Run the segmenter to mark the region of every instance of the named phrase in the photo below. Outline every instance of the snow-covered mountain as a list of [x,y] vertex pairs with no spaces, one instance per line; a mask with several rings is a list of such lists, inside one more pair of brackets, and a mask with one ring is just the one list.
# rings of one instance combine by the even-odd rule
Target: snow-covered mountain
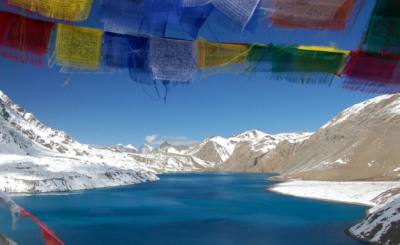
[[234,149],[234,144],[226,138],[218,136],[214,136],[206,139],[199,143],[194,145],[185,151],[184,152],[185,154],[194,156],[207,161],[213,162],[220,163],[224,162],[232,153]]
[[0,91],[0,190],[8,192],[42,192],[65,191],[123,185],[156,180],[155,171],[143,165],[130,161],[127,153],[119,154],[108,148],[99,148],[79,143],[64,132],[52,129],[43,124],[31,114],[13,102],[10,98]]
[[214,137],[207,139],[200,143],[189,146],[173,146],[166,143],[160,148],[155,148],[151,145],[145,144],[138,150],[131,145],[118,145],[103,147],[83,144],[75,140],[65,132],[53,129],[43,124],[33,115],[15,103],[6,95],[0,91],[0,190],[8,192],[42,192],[65,191],[131,184],[157,179],[156,174],[170,172],[184,172],[199,171],[216,168],[230,157],[236,145],[242,142],[262,138],[265,134],[258,131],[250,131],[230,138]]
[[145,145],[137,151],[132,145],[118,145],[107,147],[94,146],[80,143],[64,132],[47,127],[31,114],[15,103],[6,95],[0,91],[0,191],[13,192],[43,192],[66,191],[124,185],[157,180],[156,173],[197,171],[207,168],[214,167],[215,163],[205,161],[190,155],[171,153],[165,153],[155,152],[151,146]]

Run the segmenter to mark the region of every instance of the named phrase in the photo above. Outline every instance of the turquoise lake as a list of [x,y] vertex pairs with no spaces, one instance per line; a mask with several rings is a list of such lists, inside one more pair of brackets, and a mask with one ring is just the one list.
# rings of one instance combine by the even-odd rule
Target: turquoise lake
[[[266,174],[223,174],[166,174],[160,176],[160,181],[124,187],[87,191],[65,195],[43,195],[14,197],[15,201],[36,215],[57,233],[66,244],[94,244],[181,245],[217,245],[302,244],[306,245],[319,244],[364,244],[348,237],[343,231],[362,218],[366,212],[366,207],[284,196],[267,191],[267,187],[275,183],[268,180]],[[42,244],[37,229],[29,220],[21,219],[13,232],[9,215],[4,209],[0,209],[0,232],[6,234],[20,244]]]

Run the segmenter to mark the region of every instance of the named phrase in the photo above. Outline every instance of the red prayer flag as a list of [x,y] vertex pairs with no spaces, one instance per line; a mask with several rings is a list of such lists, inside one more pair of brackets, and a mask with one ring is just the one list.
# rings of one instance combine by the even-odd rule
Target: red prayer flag
[[330,0],[316,1],[292,0],[272,0],[273,11],[270,18],[273,25],[289,28],[300,28],[319,29],[334,30],[339,31],[345,28],[355,4],[355,0],[338,0],[334,1]]
[[26,217],[30,218],[33,222],[39,226],[41,230],[41,234],[43,239],[44,240],[46,245],[64,245],[64,244],[55,234],[55,233],[51,230],[31,213],[23,209],[20,210],[20,215]]
[[40,59],[44,57],[47,51],[53,24],[49,22],[31,19],[14,14],[5,12],[0,12],[0,46],[1,48],[0,53],[3,57],[19,61],[25,63],[32,63],[36,64]]
[[347,76],[348,78],[353,79],[389,84],[400,84],[400,56],[385,54],[372,54],[361,52],[353,52],[350,54],[350,58],[344,70],[343,74]]

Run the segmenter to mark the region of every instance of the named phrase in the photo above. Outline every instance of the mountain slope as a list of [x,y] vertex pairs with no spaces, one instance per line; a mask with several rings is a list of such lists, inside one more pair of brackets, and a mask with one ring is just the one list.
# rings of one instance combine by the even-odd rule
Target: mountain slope
[[355,105],[344,111],[325,125],[302,144],[297,147],[295,152],[290,157],[285,164],[285,167],[279,170],[285,178],[297,178],[317,180],[400,180],[400,152],[398,149],[400,145],[400,95],[384,95]]
[[239,172],[274,172],[277,166],[273,165],[269,165],[260,164],[258,159],[264,157],[272,157],[277,151],[277,146],[284,144],[292,145],[300,143],[307,139],[311,136],[311,133],[303,132],[305,133],[292,133],[272,135],[266,134],[265,133],[260,137],[247,138],[245,141],[238,141],[233,152],[227,161],[226,160],[220,169],[224,171]]
[[127,160],[127,153],[116,154],[115,150],[94,147],[77,142],[64,132],[51,129],[43,124],[31,114],[27,112],[0,91],[0,190],[8,192],[44,192],[65,191],[133,184],[157,179],[154,170]]

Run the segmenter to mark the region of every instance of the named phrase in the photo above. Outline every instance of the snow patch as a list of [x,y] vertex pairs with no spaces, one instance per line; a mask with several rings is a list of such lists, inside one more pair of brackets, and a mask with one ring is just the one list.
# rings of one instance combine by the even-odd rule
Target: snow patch
[[376,161],[374,160],[372,161],[367,164],[369,166],[367,167],[372,167]]
[[397,100],[392,103],[391,104],[389,108],[389,112],[393,113],[394,114],[400,114],[400,100]]
[[327,200],[339,202],[363,204],[363,205],[374,206],[377,204],[373,199],[384,192],[391,189],[400,188],[400,182],[341,182],[319,181],[290,181],[275,185],[269,190],[283,194],[301,197]]
[[395,225],[400,223],[400,198],[395,199],[383,205],[374,212],[370,214],[367,218],[358,224],[350,228],[349,232],[355,236],[363,239],[367,239],[371,242],[382,244],[389,244],[389,241],[381,241],[383,235],[387,233],[391,229],[396,229]]

